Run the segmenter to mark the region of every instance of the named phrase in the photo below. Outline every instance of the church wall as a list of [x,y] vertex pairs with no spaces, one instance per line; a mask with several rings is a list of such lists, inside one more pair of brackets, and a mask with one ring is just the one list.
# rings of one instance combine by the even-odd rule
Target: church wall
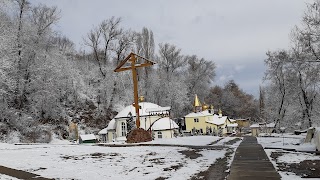
[[114,137],[115,139],[114,134],[115,134],[114,130],[110,130],[112,131],[108,131],[107,134],[107,142],[113,142]]
[[[122,118],[118,118],[120,119],[116,119],[116,135],[117,139],[119,137],[124,137],[126,136],[122,136],[122,129],[121,125],[123,121],[126,125],[126,119]],[[129,133],[127,131],[127,127],[126,129],[125,127],[126,133]]]
[[[186,127],[186,131],[191,132],[194,127],[197,131],[198,130],[202,129],[203,134],[205,134],[206,130],[207,125],[208,127],[208,123],[206,123],[206,121],[208,117],[206,116],[203,116],[199,117],[186,117],[185,119]],[[195,122],[195,119],[197,119],[199,120]]]
[[163,130],[159,131],[153,131],[154,137],[155,139],[159,139],[158,136],[158,132],[161,132],[162,134],[162,139],[167,138],[173,138],[174,136],[174,130]]
[[146,130],[148,130],[150,126],[150,124],[151,124],[160,118],[160,116],[146,116],[144,117],[140,117],[140,128],[142,128]]

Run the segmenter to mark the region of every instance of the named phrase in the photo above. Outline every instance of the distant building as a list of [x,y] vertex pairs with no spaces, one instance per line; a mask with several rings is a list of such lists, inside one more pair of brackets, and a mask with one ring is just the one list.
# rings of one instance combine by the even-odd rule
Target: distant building
[[235,133],[238,126],[238,124],[231,120],[226,116],[223,116],[221,111],[220,109],[217,116],[217,114],[213,114],[213,116],[209,117],[209,119],[205,122],[210,125],[209,128],[212,128],[214,132],[215,131],[217,132],[216,134],[220,136],[227,134],[230,134]]
[[223,116],[221,110],[218,111],[218,115],[216,114],[214,109],[213,106],[209,106],[204,103],[202,106],[197,95],[195,95],[195,99],[193,104],[194,108],[194,112],[190,113],[184,117],[185,120],[186,132],[191,132],[191,134],[210,134],[222,136],[222,135],[235,132],[236,129],[238,125],[235,121],[231,121],[227,116]]
[[[140,128],[150,131],[155,139],[160,138],[171,138],[175,136],[175,132],[178,131],[178,125],[174,121],[169,118],[171,107],[162,107],[156,104],[148,102],[139,102],[140,110]],[[126,137],[130,130],[136,128],[135,125],[136,115],[134,106],[131,105],[126,107],[117,114],[114,119],[111,120],[106,128],[103,129],[98,133],[102,142],[126,141]]]
[[235,119],[236,123],[237,123],[239,128],[246,128],[250,127],[250,124],[249,119]]
[[250,133],[250,123],[249,119],[235,119],[234,121],[238,124],[238,128],[237,129],[239,133],[243,134]]
[[259,136],[260,132],[261,133],[271,134],[274,130],[274,128],[275,124],[273,123],[255,123],[257,124],[252,124],[250,127],[252,135],[253,136]]

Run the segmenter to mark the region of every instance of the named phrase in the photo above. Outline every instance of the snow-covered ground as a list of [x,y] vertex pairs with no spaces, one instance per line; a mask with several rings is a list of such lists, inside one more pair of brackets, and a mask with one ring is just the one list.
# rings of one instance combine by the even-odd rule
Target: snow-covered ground
[[[270,148],[277,148],[290,149],[294,149],[298,151],[313,151],[316,149],[314,144],[307,143],[303,143],[304,141],[305,135],[291,135],[287,134],[281,135],[280,134],[275,137],[258,137],[258,143],[262,145],[265,149],[265,151],[271,161],[278,171],[281,176],[283,180],[292,180],[305,179],[292,172],[285,171],[279,171],[278,163],[279,164],[283,163],[287,164],[300,163],[306,160],[320,160],[320,156],[310,153],[300,152],[288,151],[280,149],[267,149]],[[272,153],[280,155],[276,158],[272,158]],[[314,179],[320,179],[320,178],[311,178]]]
[[0,174],[0,180],[19,180],[19,179],[9,176],[2,174]]
[[[235,139],[234,137],[194,136],[189,137],[180,137],[169,139],[161,139],[143,144],[160,144],[160,146],[105,147],[101,146],[85,145],[79,145],[68,142],[55,139],[49,144],[34,144],[30,145],[24,144],[17,145],[0,143],[0,165],[30,172],[49,178],[70,179],[155,179],[162,177],[170,179],[188,179],[202,171],[204,171],[218,159],[224,157],[227,149],[218,150],[200,149],[195,150],[187,147],[161,146],[161,144],[170,144],[192,146],[218,146],[223,145],[236,150],[241,141],[239,141],[232,145],[228,145],[225,143]],[[264,147],[291,149],[307,151],[314,150],[314,145],[310,144],[303,144],[304,136],[286,135],[275,135],[275,137],[258,137],[258,142]],[[320,157],[310,153],[288,151],[276,149],[265,149],[266,153],[273,164],[279,171],[279,163],[285,163],[289,164],[298,163],[308,160],[320,160]],[[299,176],[292,172],[282,170],[277,172],[279,172],[283,180],[290,180],[303,179]],[[8,176],[0,174],[0,179],[16,179]],[[197,155],[194,157],[185,156],[189,153]],[[275,153],[279,155],[276,159],[271,155]],[[229,161],[229,164],[233,160],[234,153]],[[212,143],[217,141],[214,145]]]
[[[12,168],[31,172],[49,178],[78,179],[153,179],[161,177],[171,179],[188,179],[197,173],[201,171],[207,170],[210,165],[214,163],[216,159],[224,157],[227,149],[219,150],[200,149],[195,152],[200,157],[191,158],[184,155],[181,151],[194,151],[193,149],[182,147],[148,146],[120,147],[104,147],[88,145],[77,145],[66,143],[62,141],[55,140],[52,144],[22,145],[5,144],[5,143],[0,144],[0,165],[6,166]],[[159,144],[168,144],[195,145],[199,146],[209,144],[219,138],[208,136],[194,136],[192,137],[181,137],[170,139],[165,139],[153,141],[150,143]]]
[[185,145],[190,145],[194,146],[203,145],[207,145],[219,139],[220,139],[220,137],[214,136],[189,136],[187,137],[181,137],[162,139],[158,139],[151,142],[146,143],[149,144],[147,143],[156,144],[168,144]]
[[258,143],[262,145],[265,148],[280,148],[295,149],[301,151],[313,151],[317,148],[316,147],[314,144],[308,143],[304,143],[304,141],[305,135],[293,135],[287,134],[281,135],[279,134],[278,136],[274,137],[257,137]]
[[[225,143],[236,138],[237,137],[226,137],[210,136],[191,136],[187,137],[179,137],[168,139],[158,139],[154,141],[145,143],[147,144],[151,143],[152,144],[171,144],[182,145],[201,146],[208,145],[220,139],[223,139],[212,145],[217,146],[222,146],[220,145],[229,146],[225,144]],[[239,141],[232,145],[238,147],[241,141]]]

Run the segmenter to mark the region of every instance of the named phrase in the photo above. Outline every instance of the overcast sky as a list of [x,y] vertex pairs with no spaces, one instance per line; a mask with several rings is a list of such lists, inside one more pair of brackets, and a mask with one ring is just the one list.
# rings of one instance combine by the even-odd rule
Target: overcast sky
[[256,96],[263,77],[265,68],[263,60],[266,58],[265,53],[269,50],[285,49],[289,47],[289,34],[291,30],[295,25],[299,25],[306,6],[306,2],[311,2],[311,0],[157,0],[115,0],[111,1],[107,0],[30,0],[31,4],[44,3],[50,5],[54,5],[61,9],[61,19],[56,28],[76,43],[78,49],[84,47],[82,39],[90,30],[94,26],[98,25],[102,20],[107,19],[113,16],[122,17],[122,26],[137,31],[141,31],[143,27],[147,27],[153,31],[156,45],[163,42],[173,43],[181,49],[183,54],[188,55],[194,54],[205,59],[214,61],[217,66],[217,75],[214,84],[223,85],[228,80],[233,79],[245,91]]

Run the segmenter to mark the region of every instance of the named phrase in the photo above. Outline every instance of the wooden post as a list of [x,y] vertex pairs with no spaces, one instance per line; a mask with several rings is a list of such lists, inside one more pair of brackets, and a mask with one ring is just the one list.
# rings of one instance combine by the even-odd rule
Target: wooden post
[[136,113],[136,128],[140,128],[140,118],[139,111],[140,107],[139,109],[138,96],[138,86],[137,73],[135,65],[136,61],[136,56],[135,58],[134,54],[131,54],[131,60],[130,58],[132,71],[133,79],[133,85],[134,89],[133,87],[134,93],[134,105]]
[[[139,111],[140,107],[138,101],[138,86],[137,73],[136,69],[139,68],[151,66],[155,63],[134,53],[130,53],[130,55],[129,55],[122,61],[120,63],[114,71],[115,72],[119,72],[128,70],[132,70],[134,94],[134,102],[133,106],[135,107],[136,115],[136,127],[139,128],[140,128],[140,116]],[[136,64],[137,58],[138,57],[145,61],[145,62],[140,64]],[[125,66],[128,60],[132,64],[129,66]]]

